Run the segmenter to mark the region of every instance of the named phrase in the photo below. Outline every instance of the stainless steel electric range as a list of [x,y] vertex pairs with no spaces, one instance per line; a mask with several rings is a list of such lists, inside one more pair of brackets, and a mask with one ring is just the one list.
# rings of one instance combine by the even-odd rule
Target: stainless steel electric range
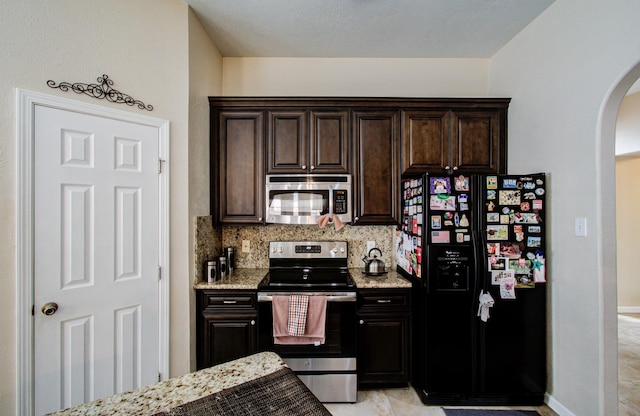
[[[285,242],[271,242],[269,246],[269,273],[258,285],[258,342],[260,351],[273,351],[279,354],[287,364],[322,402],[355,402],[357,397],[356,334],[356,289],[347,267],[348,245],[346,241],[287,241]],[[297,294],[316,296],[326,296],[325,344],[316,345],[288,345],[274,344],[272,304],[273,296],[289,296]]]

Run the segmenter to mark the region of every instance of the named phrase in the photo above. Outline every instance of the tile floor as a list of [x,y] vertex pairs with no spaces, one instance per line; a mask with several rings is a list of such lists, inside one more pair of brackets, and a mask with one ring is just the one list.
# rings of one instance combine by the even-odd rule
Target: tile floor
[[640,415],[640,314],[625,314],[623,315],[618,315],[618,388],[619,416]]
[[[380,416],[446,416],[441,406],[425,406],[420,400],[413,388],[405,388],[401,389],[390,389],[358,391],[358,403],[350,404],[325,404],[326,408],[335,416],[359,416],[363,415]],[[538,407],[513,407],[510,409],[532,410],[536,410],[543,416],[557,416],[556,413],[546,406]],[[497,409],[503,409],[508,407],[490,407]]]
[[[358,395],[358,402],[354,404],[329,404],[325,405],[334,416],[376,415],[381,416],[445,416],[440,406],[424,406],[415,392],[411,387],[403,389],[391,389],[360,391]],[[640,415],[640,314],[627,314],[618,316],[619,344],[619,416]],[[543,416],[556,416],[557,414],[547,406],[533,407],[517,407],[517,409],[535,409]]]

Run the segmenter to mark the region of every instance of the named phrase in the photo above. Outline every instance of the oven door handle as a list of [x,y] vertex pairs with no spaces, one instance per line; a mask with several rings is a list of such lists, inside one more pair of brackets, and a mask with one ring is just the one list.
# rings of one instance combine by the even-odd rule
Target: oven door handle
[[357,298],[356,292],[334,292],[328,293],[324,292],[306,292],[302,293],[284,292],[259,292],[257,298],[258,302],[269,302],[273,300],[273,296],[288,296],[295,295],[318,296],[327,296],[327,302],[355,302]]

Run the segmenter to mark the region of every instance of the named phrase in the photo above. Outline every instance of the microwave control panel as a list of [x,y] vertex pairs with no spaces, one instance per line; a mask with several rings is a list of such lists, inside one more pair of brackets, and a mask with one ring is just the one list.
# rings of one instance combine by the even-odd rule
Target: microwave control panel
[[333,190],[333,207],[334,205],[333,213],[338,214],[347,214],[347,190]]

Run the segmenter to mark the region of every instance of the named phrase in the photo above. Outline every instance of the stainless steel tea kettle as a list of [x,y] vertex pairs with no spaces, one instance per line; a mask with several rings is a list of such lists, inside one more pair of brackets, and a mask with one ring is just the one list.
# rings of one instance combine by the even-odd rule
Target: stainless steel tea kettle
[[370,249],[367,255],[362,258],[365,265],[364,273],[368,275],[381,275],[387,273],[385,269],[385,263],[374,254],[372,259],[371,257],[373,251],[377,251],[382,258],[382,253],[380,249],[373,247],[375,248]]

